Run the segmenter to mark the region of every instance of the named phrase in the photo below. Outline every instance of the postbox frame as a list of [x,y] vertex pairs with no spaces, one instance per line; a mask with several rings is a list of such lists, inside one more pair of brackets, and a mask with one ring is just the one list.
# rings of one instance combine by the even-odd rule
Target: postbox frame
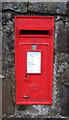
[[[51,71],[50,82],[49,80],[50,86],[48,87],[50,91],[50,95],[48,100],[46,101],[31,101],[27,102],[29,101],[25,101],[19,100],[19,98],[20,90],[18,85],[20,84],[19,79],[18,81],[19,76],[18,72],[19,74],[19,70],[18,60],[19,50],[19,45],[17,44],[21,44],[23,45],[26,44],[25,45],[29,43],[20,43],[19,43],[18,39],[22,37],[24,39],[25,38],[29,38],[33,37],[34,39],[35,35],[29,35],[31,36],[27,35],[21,35],[20,37],[19,32],[18,30],[17,32],[17,27],[16,22],[17,24],[17,19],[21,18],[22,19],[26,18],[25,19],[31,18],[32,20],[32,18],[35,19],[51,19],[52,21],[52,27],[53,25],[52,30],[52,37],[51,35],[52,41],[51,40],[52,43],[51,44],[53,47],[54,43],[54,17],[52,16],[15,16],[15,71],[16,77],[15,75],[16,79],[16,104],[19,105],[28,105],[32,104],[30,105],[35,104],[48,104],[46,105],[51,104],[52,104],[52,86],[53,72],[53,60],[54,54],[53,56],[54,51],[52,47],[52,51],[52,53],[49,49],[50,44],[48,42],[46,43],[42,43],[41,45],[45,44],[44,45],[46,44],[48,47],[48,51],[50,55],[51,53],[52,58],[51,59],[52,63],[51,61],[51,69],[50,73]],[[46,35],[45,37],[45,35],[41,35],[41,37],[42,38],[46,37],[44,38],[50,38],[50,37]],[[37,38],[39,38],[40,36],[39,34],[38,36],[36,35]],[[31,50],[34,51],[39,51],[37,50]],[[29,50],[26,50],[26,54],[27,52]],[[34,44],[36,43],[32,43],[30,44]],[[42,52],[40,49],[41,53],[42,54]],[[38,44],[37,42],[36,45]],[[40,56],[42,57],[42,55]],[[41,61],[42,63],[42,60]],[[42,64],[41,65],[42,67]]]

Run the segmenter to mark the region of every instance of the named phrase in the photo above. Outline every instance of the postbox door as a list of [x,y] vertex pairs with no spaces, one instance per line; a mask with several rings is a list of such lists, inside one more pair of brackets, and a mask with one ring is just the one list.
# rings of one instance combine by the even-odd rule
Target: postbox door
[[54,17],[52,16],[16,16],[15,19],[15,60],[16,80],[16,104],[20,105],[23,104],[52,104],[52,85],[53,67],[53,51],[54,29]]
[[49,44],[37,45],[35,45],[37,47],[34,49],[31,47],[35,46],[31,44],[20,44],[19,47],[19,66],[20,64],[19,68],[20,72],[19,78],[20,76],[20,84],[21,98],[22,100],[41,99],[47,99],[48,97],[48,92],[49,88],[48,90],[49,84],[48,86],[49,78],[48,80],[49,74],[48,76],[49,71],[47,70],[49,70],[48,65],[48,48]]

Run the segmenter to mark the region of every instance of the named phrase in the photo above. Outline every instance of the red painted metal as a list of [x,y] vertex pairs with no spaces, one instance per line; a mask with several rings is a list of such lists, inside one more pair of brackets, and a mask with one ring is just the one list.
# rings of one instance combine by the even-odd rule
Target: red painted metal
[[[16,81],[16,104],[20,105],[23,104],[23,105],[25,104],[29,105],[30,104],[52,104],[52,87],[53,69],[53,52],[54,34],[54,17],[52,16],[15,16],[15,63]],[[27,63],[29,62],[27,60],[30,58],[26,58],[30,55],[26,55],[32,53],[36,56],[36,54],[40,55],[40,72],[36,72],[36,69],[35,72],[29,72],[27,71],[28,67]],[[35,45],[36,48],[34,49],[33,50],[32,45]],[[37,62],[36,63],[37,65]]]

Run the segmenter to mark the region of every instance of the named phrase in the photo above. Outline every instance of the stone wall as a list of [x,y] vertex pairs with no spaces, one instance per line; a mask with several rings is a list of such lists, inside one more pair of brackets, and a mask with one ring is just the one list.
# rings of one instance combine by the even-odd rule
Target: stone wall
[[[2,5],[2,47],[2,56],[3,68],[3,76],[4,76],[2,84],[3,84],[2,91],[3,91],[2,94],[3,95],[2,100],[2,108],[3,118],[68,118],[69,116],[69,92],[68,94],[69,88],[69,73],[68,75],[69,69],[69,47],[68,49],[69,41],[68,43],[69,37],[67,36],[69,36],[68,32],[69,32],[69,9],[69,2],[46,2],[23,2],[3,2]],[[15,56],[14,47],[14,16],[17,16],[15,15],[19,15],[44,16],[54,16],[55,18],[55,22],[54,29],[55,27],[54,42],[54,66],[53,85],[53,101],[52,105],[25,105],[17,106],[15,103],[15,67],[14,54]]]

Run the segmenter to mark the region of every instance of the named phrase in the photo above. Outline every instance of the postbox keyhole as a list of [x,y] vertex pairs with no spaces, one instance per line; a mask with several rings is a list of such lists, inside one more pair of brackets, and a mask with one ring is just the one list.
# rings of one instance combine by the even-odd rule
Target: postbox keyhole
[[36,45],[32,45],[32,49],[35,50],[36,50]]
[[28,78],[29,75],[28,76],[26,73],[25,78]]
[[25,82],[27,82],[31,79],[27,78],[30,76],[26,74],[25,77]]

